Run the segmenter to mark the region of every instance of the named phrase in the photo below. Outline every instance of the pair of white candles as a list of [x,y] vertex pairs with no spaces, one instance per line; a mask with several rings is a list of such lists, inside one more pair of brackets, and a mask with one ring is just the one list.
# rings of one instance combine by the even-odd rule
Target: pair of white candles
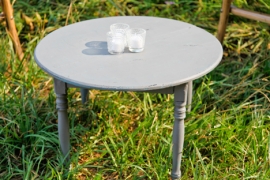
[[[132,35],[128,40],[128,47],[132,48],[133,49],[139,49],[143,48],[143,38],[141,36],[137,35]],[[125,44],[127,44],[120,39],[122,38],[117,37],[113,37],[112,40],[112,45],[111,47],[112,51],[119,53],[122,52],[125,47]]]
[[108,32],[107,35],[108,47],[108,51],[112,54],[119,54],[124,52],[124,49],[127,45],[131,52],[141,52],[144,48],[146,30],[137,28],[129,29],[129,25],[121,23],[117,23],[110,26],[111,32]]

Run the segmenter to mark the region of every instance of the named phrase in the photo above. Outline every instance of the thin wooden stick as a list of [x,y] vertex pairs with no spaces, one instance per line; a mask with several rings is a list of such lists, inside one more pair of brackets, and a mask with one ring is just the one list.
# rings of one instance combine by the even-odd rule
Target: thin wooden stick
[[250,19],[260,21],[265,23],[270,24],[270,15],[265,14],[252,11],[241,9],[236,7],[232,5],[231,8],[231,13],[235,15]]
[[229,14],[230,10],[230,7],[232,0],[223,0],[222,4],[222,8],[221,10],[219,23],[218,27],[217,38],[222,44],[224,37],[226,28]]
[[13,42],[13,45],[17,55],[18,55],[19,59],[22,60],[24,55],[22,49],[21,45],[16,28],[14,19],[13,14],[13,10],[11,5],[10,0],[1,0],[2,4],[2,7],[5,17],[7,23],[8,33],[10,36]]
[[71,1],[69,6],[68,13],[66,19],[65,26],[68,25],[68,20],[71,13],[72,7],[72,3],[74,2]]

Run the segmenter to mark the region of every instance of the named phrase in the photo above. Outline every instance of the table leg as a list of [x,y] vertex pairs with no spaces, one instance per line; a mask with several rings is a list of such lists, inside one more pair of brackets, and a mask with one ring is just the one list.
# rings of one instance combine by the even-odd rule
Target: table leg
[[175,87],[174,94],[174,116],[175,118],[173,130],[173,166],[171,175],[172,179],[173,180],[175,180],[181,178],[181,172],[180,170],[182,155],[184,140],[184,128],[185,130],[184,123],[184,119],[186,116],[186,101],[187,99],[188,83]]
[[192,95],[193,91],[193,81],[189,81],[191,82],[188,82],[188,94],[187,98],[188,96],[187,102],[188,108],[187,112],[190,112],[191,111],[191,107],[193,94]]
[[85,102],[88,101],[88,99],[89,89],[81,88],[80,87],[81,96],[82,104],[83,104],[87,103]]
[[69,160],[69,156],[70,144],[69,125],[68,117],[67,112],[68,105],[67,102],[67,84],[57,79],[54,79],[54,87],[56,95],[56,105],[58,116],[58,132],[60,143],[61,150],[66,160]]

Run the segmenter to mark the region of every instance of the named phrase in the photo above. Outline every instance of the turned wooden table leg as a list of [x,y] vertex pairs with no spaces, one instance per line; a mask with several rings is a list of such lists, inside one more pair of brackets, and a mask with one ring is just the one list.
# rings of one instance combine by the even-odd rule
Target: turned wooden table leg
[[173,166],[171,176],[173,180],[175,180],[181,178],[181,169],[180,171],[183,148],[185,128],[184,125],[184,119],[186,116],[186,103],[187,99],[188,83],[175,87],[174,92],[174,116],[175,118],[173,130]]
[[191,82],[188,82],[188,92],[187,99],[188,97],[187,102],[188,108],[187,112],[191,112],[191,108],[193,93],[193,81],[189,81]]
[[81,97],[82,104],[84,104],[88,101],[89,89],[81,88],[80,87]]
[[68,107],[67,100],[67,84],[57,79],[54,79],[54,87],[56,95],[56,105],[58,116],[58,132],[61,150],[63,154],[67,161],[69,160],[70,142],[69,128],[69,124],[67,112]]

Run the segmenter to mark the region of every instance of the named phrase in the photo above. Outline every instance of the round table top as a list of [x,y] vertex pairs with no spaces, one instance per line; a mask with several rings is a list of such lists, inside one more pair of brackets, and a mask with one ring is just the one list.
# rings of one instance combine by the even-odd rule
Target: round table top
[[[220,43],[213,35],[202,29],[187,23],[175,20],[163,18],[140,16],[120,16],[95,19],[80,22],[63,27],[51,33],[41,40],[35,50],[34,56],[37,63],[42,69],[52,76],[67,83],[84,88],[94,89],[139,91],[161,89],[182,84],[198,78],[206,74],[215,68],[219,63],[222,58],[223,51]],[[131,28],[141,28],[146,29],[146,39],[144,51],[139,53],[131,53],[126,49],[124,53],[119,55],[112,55],[108,53],[106,38],[106,34],[113,23],[125,23],[129,24]]]

